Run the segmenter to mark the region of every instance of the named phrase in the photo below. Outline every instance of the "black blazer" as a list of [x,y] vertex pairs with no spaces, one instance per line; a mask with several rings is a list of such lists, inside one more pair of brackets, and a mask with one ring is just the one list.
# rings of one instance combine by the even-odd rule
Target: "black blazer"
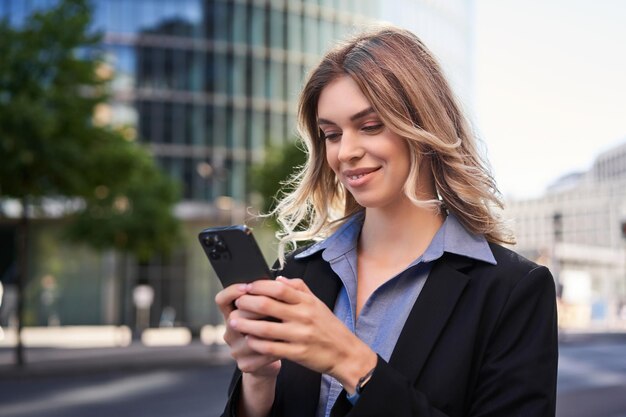
[[[549,271],[498,245],[490,244],[498,265],[494,265],[447,253],[435,263],[424,287],[409,315],[388,363],[379,357],[374,373],[354,407],[346,399],[345,392],[340,395],[332,411],[332,416],[403,416],[542,417],[554,416],[555,411],[558,350],[555,285]],[[314,417],[319,395],[321,375],[284,359],[278,378],[272,416]],[[318,253],[301,260],[290,257],[280,274],[289,277],[301,277],[318,297],[332,310],[341,284],[339,279]],[[240,391],[240,373],[236,371],[229,391],[230,395],[224,416],[232,416]]]

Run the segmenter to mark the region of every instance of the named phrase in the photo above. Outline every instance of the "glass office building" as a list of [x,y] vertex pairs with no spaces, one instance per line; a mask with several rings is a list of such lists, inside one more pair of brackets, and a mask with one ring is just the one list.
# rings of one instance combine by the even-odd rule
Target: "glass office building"
[[[104,42],[116,74],[111,114],[112,122],[136,124],[139,138],[149,144],[164,169],[184,185],[184,200],[211,203],[221,197],[228,197],[237,202],[247,202],[249,190],[246,181],[247,167],[261,161],[268,143],[280,144],[293,137],[294,102],[306,70],[331,43],[366,17],[351,10],[358,2],[344,2],[337,8],[329,8],[316,1],[294,2],[202,0],[145,0],[127,1],[105,0],[96,2],[95,26],[105,30]],[[371,1],[364,1],[358,5],[366,10]]]
[[[102,32],[108,67],[114,74],[111,102],[97,109],[96,117],[103,122],[127,126],[129,134],[150,148],[162,168],[182,184],[183,200],[176,212],[185,222],[190,237],[187,246],[168,264],[155,261],[161,272],[149,280],[156,294],[152,317],[157,320],[164,308],[170,306],[178,312],[177,318],[185,324],[195,326],[220,320],[211,302],[217,289],[216,279],[206,277],[212,273],[194,237],[198,230],[211,224],[242,221],[250,201],[247,173],[251,165],[262,161],[267,146],[283,144],[294,137],[296,101],[305,73],[334,42],[359,27],[380,18],[394,23],[399,5],[405,16],[416,16],[411,22],[399,21],[419,35],[422,30],[435,40],[440,33],[455,34],[441,42],[451,53],[437,54],[444,58],[450,56],[457,74],[470,74],[467,44],[470,30],[471,0],[447,0],[445,8],[430,0],[403,1],[357,0],[91,0],[94,7],[93,26]],[[133,282],[117,283],[104,276],[101,285],[101,309],[100,322],[132,322],[131,293]],[[0,0],[0,14],[18,26],[34,9],[50,6],[58,0]],[[121,301],[115,301],[112,294],[124,293]]]

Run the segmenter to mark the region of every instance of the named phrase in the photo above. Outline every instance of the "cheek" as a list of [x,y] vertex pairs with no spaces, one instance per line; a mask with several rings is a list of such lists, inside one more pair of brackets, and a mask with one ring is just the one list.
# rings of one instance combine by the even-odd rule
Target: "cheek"
[[399,163],[401,167],[402,172],[408,177],[410,171],[413,164],[413,159],[411,151],[408,145],[404,144],[404,146],[400,147],[399,154]]
[[403,148],[402,152],[396,152],[394,158],[390,158],[390,162],[392,173],[392,177],[399,183],[404,184],[408,179],[410,175],[411,167],[411,158],[408,149],[405,152]]
[[336,147],[327,145],[325,149],[326,160],[331,169],[335,172],[337,172],[338,163]]

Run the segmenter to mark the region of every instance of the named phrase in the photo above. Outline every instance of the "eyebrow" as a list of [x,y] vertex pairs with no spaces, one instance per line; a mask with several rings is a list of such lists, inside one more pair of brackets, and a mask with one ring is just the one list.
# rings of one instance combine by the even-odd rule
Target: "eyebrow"
[[[355,121],[364,117],[372,113],[375,113],[375,110],[371,107],[370,107],[358,112],[350,117],[350,121]],[[337,124],[327,119],[321,118],[318,119],[318,124],[329,124],[334,125]]]

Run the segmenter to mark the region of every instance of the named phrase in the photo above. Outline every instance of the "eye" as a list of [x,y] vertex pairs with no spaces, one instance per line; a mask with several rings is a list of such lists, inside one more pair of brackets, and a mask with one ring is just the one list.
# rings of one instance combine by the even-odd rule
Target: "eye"
[[341,132],[336,132],[333,131],[329,132],[322,132],[322,135],[321,135],[324,140],[332,142],[338,140],[341,136]]
[[382,123],[376,122],[377,123],[372,123],[364,125],[361,129],[365,132],[370,133],[377,133],[382,130],[384,126]]

